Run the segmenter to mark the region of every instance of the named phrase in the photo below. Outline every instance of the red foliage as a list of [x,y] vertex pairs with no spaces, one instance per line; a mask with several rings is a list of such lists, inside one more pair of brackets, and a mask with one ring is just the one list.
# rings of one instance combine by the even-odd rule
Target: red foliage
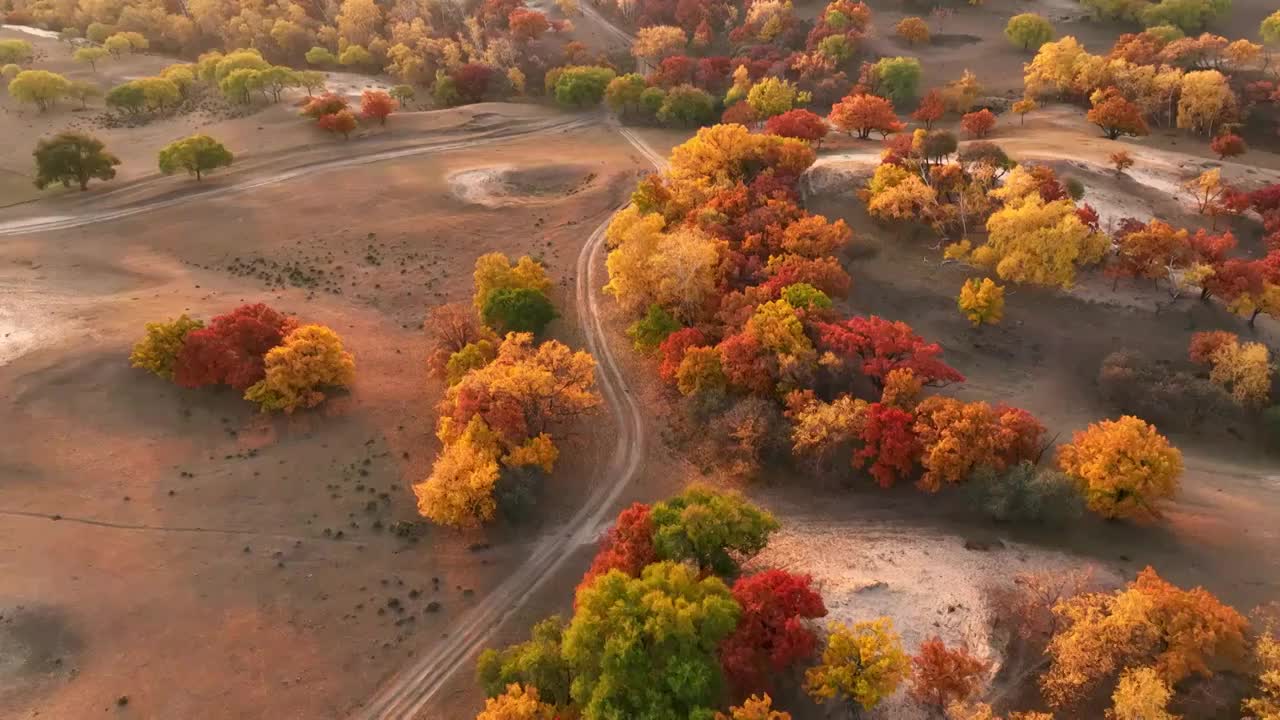
[[725,56],[714,56],[699,59],[695,75],[694,84],[714,94],[719,95],[725,91],[732,71],[729,58]]
[[492,430],[510,442],[518,444],[531,435],[524,408],[518,398],[508,393],[493,393],[488,385],[470,383],[464,382],[458,386],[457,398],[452,409],[451,416],[456,427],[465,427],[474,416],[480,416]]
[[932,124],[945,114],[945,106],[941,94],[936,90],[931,89],[920,102],[918,107],[911,115],[912,119],[924,124],[926,129],[932,129]]
[[961,129],[970,136],[976,138],[985,138],[996,125],[996,117],[989,109],[984,109],[963,115],[960,122]]
[[988,670],[989,664],[970,654],[966,648],[948,649],[940,638],[936,636],[921,644],[919,651],[912,659],[913,681],[911,693],[920,702],[932,705],[940,709],[947,707],[950,703],[966,700],[978,690],[981,677]]
[[1231,302],[1246,293],[1258,296],[1263,291],[1265,280],[1265,269],[1260,261],[1252,261],[1236,258],[1226,260],[1214,267],[1214,274],[1205,279],[1204,288],[1206,295],[1215,295],[1227,302]]
[[1249,196],[1252,206],[1259,214],[1266,215],[1273,213],[1280,212],[1280,183],[1274,183],[1272,184],[1251,192]]
[[740,332],[723,339],[716,348],[720,349],[722,369],[729,384],[754,394],[765,395],[773,392],[778,378],[778,370],[774,354],[767,352],[755,336],[746,332]]
[[545,15],[538,11],[521,7],[511,11],[508,16],[508,24],[512,38],[519,42],[525,42],[537,39],[550,28],[550,24]]
[[482,63],[469,63],[459,68],[453,75],[454,82],[459,93],[467,102],[480,102],[485,96],[488,91],[490,83],[495,72],[493,68]]
[[1098,230],[1100,218],[1096,210],[1090,204],[1086,203],[1077,208],[1076,213],[1081,222],[1088,226],[1093,230]]
[[997,454],[1004,467],[1012,466],[1024,461],[1036,461],[1043,448],[1042,440],[1045,430],[1043,424],[1029,412],[1023,409],[1004,405],[996,405],[993,410],[998,419],[998,429]]
[[380,125],[385,125],[386,119],[397,107],[397,103],[386,91],[376,90],[365,90],[361,97],[361,115],[367,119],[377,119]]
[[785,113],[770,118],[766,124],[766,132],[780,136],[801,139],[820,146],[822,138],[827,134],[828,128],[824,119],[810,111],[802,109],[794,109]]
[[853,455],[853,466],[859,468],[870,462],[868,471],[881,487],[888,488],[912,472],[921,449],[913,430],[913,417],[911,413],[896,407],[879,403],[874,403],[869,406],[860,438],[864,446]]
[[1208,331],[1194,333],[1188,347],[1190,361],[1201,364],[1209,364],[1215,352],[1223,346],[1238,341],[1238,336],[1234,333],[1223,331]]
[[739,101],[728,107],[722,114],[721,122],[724,124],[738,124],[746,126],[752,125],[756,120],[755,110],[745,101]]
[[216,317],[204,328],[190,332],[175,360],[175,382],[181,386],[191,388],[214,384],[225,384],[242,391],[265,377],[264,357],[267,352],[282,342],[283,338],[298,326],[295,319],[277,312],[263,304],[241,306],[226,314]]
[[942,385],[952,382],[963,382],[964,376],[938,358],[942,350],[938,344],[925,342],[904,322],[889,321],[877,316],[851,318],[841,323],[817,323],[821,346],[850,362],[860,362],[861,372],[881,387],[888,373],[896,369],[909,369],[923,382],[930,385]]
[[674,55],[663,59],[656,70],[649,74],[647,80],[650,85],[669,88],[688,83],[692,81],[696,67],[696,60],[686,55]]
[[1229,252],[1236,246],[1236,240],[1230,231],[1226,231],[1220,234],[1211,234],[1203,229],[1199,229],[1189,240],[1190,246],[1193,253],[1199,261],[1213,265],[1221,263]]
[[1122,135],[1141,136],[1149,134],[1149,130],[1140,107],[1127,99],[1114,87],[1110,87],[1105,90],[1102,98],[1087,112],[1087,120],[1101,128],[1108,138],[1115,139]]
[[1043,201],[1047,203],[1066,198],[1068,194],[1063,184],[1057,179],[1056,174],[1051,167],[1044,165],[1031,165],[1029,171],[1039,184],[1038,190]]
[[341,133],[345,140],[349,135],[357,127],[357,122],[353,113],[349,110],[345,109],[337,112],[321,116],[317,122],[318,127],[329,132]]
[[318,120],[326,115],[334,114],[348,108],[348,101],[345,96],[330,92],[311,98],[303,108],[300,114]]
[[476,11],[476,17],[484,27],[492,29],[505,29],[509,18],[513,11],[525,6],[524,0],[485,0]]
[[661,378],[666,382],[674,383],[676,379],[676,374],[687,350],[693,347],[706,345],[706,338],[703,332],[697,328],[687,327],[676,331],[668,335],[658,347],[662,358],[659,370]]
[[770,570],[740,578],[733,584],[732,593],[742,609],[737,628],[720,645],[720,658],[726,674],[736,693],[742,696],[771,689],[772,678],[813,655],[817,647],[817,636],[804,620],[826,616],[827,611],[820,595],[811,587],[812,581],[808,575],[795,575],[782,570]]
[[1247,151],[1247,146],[1244,140],[1239,136],[1233,133],[1228,133],[1218,136],[1213,139],[1210,144],[1210,149],[1222,159],[1238,156],[1243,154]]
[[579,590],[589,585],[594,579],[615,569],[635,577],[639,576],[643,568],[657,560],[653,542],[654,529],[650,515],[650,506],[640,503],[635,503],[620,513],[615,523],[606,534],[589,569],[578,586]]
[[903,130],[905,126],[897,117],[892,103],[884,97],[863,93],[849,95],[833,106],[828,119],[833,126],[852,135],[855,131],[862,140],[868,138],[873,130],[885,135]]
[[848,273],[835,257],[806,258],[796,255],[786,255],[782,261],[771,265],[768,270],[769,278],[765,285],[779,289],[798,283],[808,283],[831,297],[843,298],[848,295],[852,282]]

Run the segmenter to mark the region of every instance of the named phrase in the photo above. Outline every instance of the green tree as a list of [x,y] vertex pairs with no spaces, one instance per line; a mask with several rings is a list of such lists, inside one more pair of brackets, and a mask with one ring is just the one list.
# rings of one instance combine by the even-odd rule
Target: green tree
[[337,57],[327,48],[316,46],[308,50],[305,54],[305,59],[308,64],[318,66],[328,66],[337,64]]
[[145,77],[130,82],[141,90],[147,107],[153,111],[160,111],[177,104],[181,99],[182,95],[177,85],[172,81],[159,77]]
[[172,143],[159,150],[158,161],[160,169],[166,176],[182,169],[195,176],[198,181],[202,179],[202,174],[219,167],[229,167],[233,161],[233,155],[221,143],[206,135],[197,134]]
[[1231,7],[1231,0],[1162,0],[1157,4],[1146,5],[1141,12],[1141,21],[1147,26],[1172,25],[1186,32],[1198,32],[1218,16],[1228,13]]
[[120,33],[117,33],[103,40],[102,46],[107,52],[118,58],[124,53],[132,50],[132,46],[127,37]]
[[717,651],[720,642],[735,629],[741,610],[722,580],[714,577],[700,578],[696,570],[682,563],[662,562],[648,566],[638,579],[614,569],[578,591],[576,612],[565,634],[562,652],[572,671],[571,695],[586,720],[629,718],[710,719],[723,694],[724,678]]
[[577,107],[588,107],[598,105],[605,95],[605,90],[617,75],[611,68],[590,66],[570,66],[561,68],[554,85],[554,94],[556,101],[562,105]]
[[627,334],[631,339],[636,350],[642,352],[652,352],[673,332],[679,330],[682,326],[671,314],[659,305],[655,303],[650,305],[645,316],[628,327]]
[[9,84],[9,94],[18,100],[35,104],[41,113],[47,110],[60,98],[66,95],[70,88],[70,83],[64,76],[44,70],[23,70]]
[[237,68],[218,81],[219,88],[228,99],[248,105],[252,100],[252,93],[261,87],[260,77],[263,71],[247,68]]
[[115,166],[120,164],[119,158],[104,150],[103,142],[85,134],[73,132],[63,132],[51,138],[39,141],[33,153],[37,165],[36,188],[43,189],[56,181],[69,188],[74,181],[83,192],[91,179],[109,180],[115,177]]
[[88,99],[102,96],[102,90],[97,85],[85,81],[78,80],[69,82],[68,95],[80,101],[82,109],[86,108]]
[[902,646],[901,641],[888,618],[881,618],[874,621],[857,622],[851,627],[839,622],[830,624],[826,647],[823,651],[820,664],[807,671],[806,678],[806,689],[816,700],[825,700],[839,697],[849,703],[851,715],[857,716],[859,708],[869,710],[893,693],[909,674],[909,659]]
[[16,64],[12,63],[0,66],[0,78],[7,80],[11,80],[22,71],[21,67]]
[[762,80],[751,87],[746,100],[755,113],[756,118],[762,121],[771,117],[782,114],[798,106],[808,103],[812,98],[810,93],[798,90],[794,84],[789,81],[771,76]]
[[92,42],[101,44],[116,31],[113,27],[100,22],[91,22],[87,27],[85,33],[85,38]]
[[303,88],[310,98],[315,91],[325,88],[326,77],[324,73],[319,71],[294,71],[294,77],[297,86]]
[[146,104],[147,99],[143,88],[134,82],[127,82],[111,89],[106,95],[106,103],[109,107],[113,107],[131,114],[140,112]]
[[393,86],[390,92],[391,97],[397,101],[401,107],[405,107],[410,102],[414,100],[416,93],[415,89],[412,85],[404,84]]
[[346,66],[367,66],[373,63],[373,58],[369,51],[362,46],[353,44],[348,46],[342,51],[338,57],[339,64]]
[[0,65],[15,64],[23,64],[30,61],[33,56],[32,48],[29,42],[19,39],[5,39],[0,41]]
[[213,80],[219,82],[234,72],[242,69],[255,70],[267,70],[270,66],[257,50],[247,49],[249,50],[237,50],[217,59],[213,67]]
[[750,558],[765,548],[770,535],[779,528],[779,523],[769,512],[759,509],[736,493],[721,492],[707,487],[695,485],[669,500],[653,505],[651,516],[655,529],[654,546],[660,558],[675,561],[692,560],[701,569],[727,576],[738,572],[737,558]]
[[568,664],[562,655],[562,645],[566,624],[560,616],[555,615],[534,624],[528,641],[497,650],[489,648],[483,651],[477,660],[477,678],[487,697],[496,697],[506,691],[508,685],[515,683],[536,688],[543,699],[561,707],[569,705],[571,676]]
[[715,99],[708,93],[691,85],[680,85],[667,92],[657,113],[658,120],[665,124],[692,127],[706,124],[715,118]]
[[259,72],[256,82],[260,89],[271,96],[272,102],[279,102],[281,96],[285,89],[292,87],[297,87],[300,83],[296,73],[292,69],[282,66],[273,66]]
[[1280,10],[1277,10],[1263,20],[1260,24],[1259,34],[1263,41],[1268,45],[1275,46],[1280,45]]
[[916,57],[900,57],[882,58],[874,64],[874,72],[880,84],[883,94],[896,103],[904,104],[915,97],[922,73],[921,66]]
[[549,298],[540,289],[517,287],[495,289],[487,295],[482,311],[482,317],[485,323],[501,333],[514,332],[530,332],[539,335],[558,314]]
[[1053,27],[1047,19],[1035,13],[1022,13],[1011,18],[1005,28],[1005,35],[1012,43],[1021,47],[1025,50],[1037,49],[1045,43],[1053,39],[1054,35]]

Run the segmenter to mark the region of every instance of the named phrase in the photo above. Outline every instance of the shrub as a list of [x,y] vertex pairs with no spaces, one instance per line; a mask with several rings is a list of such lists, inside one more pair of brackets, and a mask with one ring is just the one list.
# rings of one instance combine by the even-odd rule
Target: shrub
[[585,107],[598,105],[604,97],[606,89],[616,76],[615,71],[610,68],[593,66],[571,66],[562,68],[556,77],[553,90],[556,101],[562,105],[574,107]]
[[681,329],[680,323],[667,311],[656,303],[650,305],[644,318],[633,323],[627,330],[627,334],[631,339],[636,350],[643,352],[651,352],[657,349],[669,335]]
[[349,386],[354,379],[354,361],[352,355],[344,350],[340,337],[330,328],[314,324],[300,327],[288,334],[280,346],[272,348],[264,357],[265,377],[247,389],[245,399],[259,404],[263,411],[282,411],[290,413],[299,408],[310,408],[319,405],[325,398],[324,389]]
[[203,328],[205,323],[190,318],[184,314],[175,319],[167,322],[147,323],[145,327],[146,335],[135,344],[130,355],[131,366],[144,369],[164,379],[172,380],[174,376],[174,364],[189,332]]
[[1033,462],[1024,462],[1001,472],[989,467],[978,468],[965,489],[972,506],[994,520],[1002,522],[1061,525],[1082,516],[1084,507],[1080,494],[1071,478],[1058,471],[1038,468]]
[[174,365],[174,379],[180,386],[194,388],[212,384],[225,384],[239,390],[246,390],[265,376],[264,356],[277,345],[296,327],[296,320],[259,303],[240,307],[227,314],[213,318],[208,326],[188,333]]
[[536,334],[541,333],[550,322],[557,317],[557,313],[550,299],[540,290],[532,288],[519,287],[515,288],[499,288],[492,291],[486,296],[482,311],[482,317],[486,324],[502,333],[511,332],[530,332]]
[[1137,415],[1161,427],[1180,428],[1196,428],[1205,418],[1231,411],[1231,401],[1228,395],[1211,381],[1173,368],[1167,363],[1153,361],[1138,351],[1124,349],[1107,355],[1102,364],[1098,376],[1098,383],[1102,396],[1119,412]]

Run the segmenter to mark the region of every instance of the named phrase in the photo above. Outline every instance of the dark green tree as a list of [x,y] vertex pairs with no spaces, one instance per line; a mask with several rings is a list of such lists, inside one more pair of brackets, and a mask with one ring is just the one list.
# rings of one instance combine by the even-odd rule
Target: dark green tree
[[490,292],[486,297],[481,313],[485,324],[502,333],[511,332],[528,332],[539,334],[558,315],[549,298],[540,290],[532,288],[499,288]]
[[40,140],[33,153],[37,168],[37,175],[34,182],[37,188],[43,189],[49,185],[58,182],[67,188],[76,183],[83,192],[91,179],[109,180],[115,177],[115,166],[120,164],[120,159],[106,151],[103,143],[92,136],[75,132],[65,132],[48,139]]

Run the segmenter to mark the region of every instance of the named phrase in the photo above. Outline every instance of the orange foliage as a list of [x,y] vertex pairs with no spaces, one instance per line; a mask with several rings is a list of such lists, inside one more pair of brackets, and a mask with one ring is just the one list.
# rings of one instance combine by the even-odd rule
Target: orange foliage
[[838,129],[851,135],[856,131],[860,139],[867,139],[873,130],[885,135],[900,131],[906,127],[897,117],[892,103],[887,99],[869,94],[861,93],[847,96],[832,107],[828,120]]
[[911,694],[919,701],[942,709],[954,702],[964,702],[978,690],[982,677],[989,667],[988,663],[970,654],[966,648],[948,649],[939,637],[935,636],[921,644],[916,655],[912,657],[912,681]]

